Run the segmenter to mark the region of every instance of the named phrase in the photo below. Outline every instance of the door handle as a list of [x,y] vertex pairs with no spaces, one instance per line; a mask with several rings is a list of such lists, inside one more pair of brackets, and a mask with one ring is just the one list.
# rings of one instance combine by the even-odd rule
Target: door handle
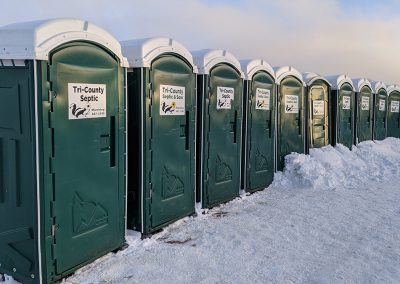
[[115,122],[116,124],[115,116],[111,116],[110,119],[110,167],[115,167],[116,163],[116,157],[115,148],[116,150],[115,143],[115,139],[116,131]]
[[189,150],[189,111],[186,111],[185,116],[185,122],[186,120],[185,129],[185,150]]
[[302,131],[302,121],[303,113],[302,109],[299,109],[299,113],[298,124],[298,130],[299,128],[298,135],[300,135],[301,137]]
[[236,143],[237,143],[237,110],[235,110],[234,114],[233,129],[233,142]]

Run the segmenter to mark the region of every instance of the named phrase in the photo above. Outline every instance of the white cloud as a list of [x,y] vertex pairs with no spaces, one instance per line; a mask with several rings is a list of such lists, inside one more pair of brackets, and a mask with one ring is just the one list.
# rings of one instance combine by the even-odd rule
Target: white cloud
[[120,0],[111,1],[101,0],[82,0],[56,1],[52,0],[28,1],[3,0],[0,24],[7,24],[12,22],[44,18],[69,17],[85,18],[102,26],[114,34],[117,38],[122,39],[163,35],[175,38],[191,49],[216,48],[226,48],[241,58],[264,58],[273,65],[291,65],[302,71],[311,71],[325,74],[344,73],[354,77],[366,77],[387,82],[400,84],[400,38],[398,30],[400,26],[400,18],[371,17],[363,14],[361,10],[345,11],[333,0],[300,0],[296,1],[286,0],[275,1],[271,0],[246,0],[232,5],[227,1],[216,4],[211,1],[206,2],[199,0],[184,1],[180,0],[148,0],[144,1]]

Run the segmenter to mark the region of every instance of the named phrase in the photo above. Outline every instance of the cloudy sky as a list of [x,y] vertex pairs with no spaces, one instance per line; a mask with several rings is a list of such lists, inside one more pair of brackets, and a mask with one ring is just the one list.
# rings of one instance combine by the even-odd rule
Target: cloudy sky
[[191,50],[207,48],[220,48],[229,50],[239,58],[263,58],[273,66],[292,65],[301,72],[310,71],[325,75],[341,73],[347,74],[354,78],[365,77],[386,82],[400,84],[400,0],[238,0],[61,0],[1,0],[1,10],[0,25],[22,21],[61,17],[72,17],[86,19],[99,25],[111,32],[120,40],[125,39],[155,36],[165,36],[172,37],[181,42]]

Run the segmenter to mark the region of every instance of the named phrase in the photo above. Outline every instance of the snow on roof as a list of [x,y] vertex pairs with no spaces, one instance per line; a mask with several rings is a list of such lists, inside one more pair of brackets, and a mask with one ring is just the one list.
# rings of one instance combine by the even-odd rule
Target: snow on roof
[[372,89],[374,94],[376,94],[382,89],[384,89],[387,95],[387,88],[385,84],[383,82],[379,81],[371,81],[371,83]]
[[396,85],[391,85],[387,87],[387,92],[389,95],[393,92],[396,91],[400,93],[400,86]]
[[347,83],[350,84],[354,91],[355,89],[352,79],[348,76],[343,74],[341,75],[334,75],[326,76],[325,78],[329,81],[331,85],[333,90],[336,90],[341,88],[343,84]]
[[304,81],[308,86],[314,83],[315,81],[320,80],[324,81],[325,82],[330,86],[332,86],[332,84],[324,77],[315,73],[310,72],[306,72],[302,74]]
[[78,40],[83,40],[98,43],[111,51],[119,58],[122,66],[127,66],[127,61],[122,55],[120,43],[110,34],[101,28],[87,21],[76,19],[55,19],[53,20],[46,20],[27,22],[22,22],[0,27],[0,59],[27,59],[48,60],[49,53],[55,48],[65,43]]
[[225,50],[219,50],[203,49],[205,50],[193,51],[192,53],[194,60],[195,64],[198,68],[199,74],[209,74],[211,69],[216,65],[220,63],[227,63],[233,66],[240,74],[243,79],[244,75],[238,60],[234,55],[229,52]]
[[161,37],[155,37],[151,38],[138,39],[123,41],[121,43],[124,56],[126,56],[128,60],[130,67],[150,67],[153,60],[159,56],[166,53],[174,53],[184,58],[193,68],[196,74],[198,70],[194,64],[192,55],[182,44],[175,40],[171,38]]
[[275,72],[276,80],[277,84],[280,84],[282,80],[288,76],[292,76],[300,80],[305,87],[305,84],[303,80],[302,74],[297,70],[291,66],[284,66],[282,67],[275,67],[273,68]]
[[357,78],[352,80],[355,87],[355,91],[358,92],[360,92],[363,87],[366,86],[367,86],[372,90],[371,82],[368,79],[364,78]]
[[270,74],[274,79],[275,81],[275,73],[273,69],[267,62],[262,59],[256,59],[252,60],[241,60],[240,62],[242,71],[243,71],[245,79],[247,80],[251,80],[255,73],[259,71],[264,71]]

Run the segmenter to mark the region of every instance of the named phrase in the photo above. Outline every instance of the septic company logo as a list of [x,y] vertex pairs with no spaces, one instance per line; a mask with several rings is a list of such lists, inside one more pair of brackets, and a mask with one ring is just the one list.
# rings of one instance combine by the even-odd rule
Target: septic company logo
[[257,107],[261,108],[265,106],[266,106],[266,102],[263,100],[257,100],[256,105],[257,103]]
[[174,112],[176,107],[176,103],[174,102],[171,103],[171,105],[166,104],[165,100],[162,104],[162,111],[165,113],[172,113]]
[[220,95],[217,102],[219,108],[221,108],[229,104],[232,97],[233,97],[234,91],[233,89],[229,89],[221,87],[218,87],[218,92]]
[[86,118],[105,117],[106,115],[106,84],[95,84],[73,83],[68,83],[68,97],[69,115],[69,119],[79,119]]
[[74,103],[70,104],[70,109],[73,115],[78,119],[81,115],[82,116],[86,117],[89,113],[91,109],[91,102],[98,102],[99,100],[99,95],[102,95],[104,92],[104,88],[100,87],[78,86],[73,86],[73,92],[76,94],[81,94],[80,97],[80,102],[85,103],[87,103],[85,107],[79,107]]
[[74,103],[72,103],[69,108],[70,108],[72,115],[78,118],[81,116],[82,116],[86,117],[90,111],[90,106],[88,103],[87,108],[79,107]]

